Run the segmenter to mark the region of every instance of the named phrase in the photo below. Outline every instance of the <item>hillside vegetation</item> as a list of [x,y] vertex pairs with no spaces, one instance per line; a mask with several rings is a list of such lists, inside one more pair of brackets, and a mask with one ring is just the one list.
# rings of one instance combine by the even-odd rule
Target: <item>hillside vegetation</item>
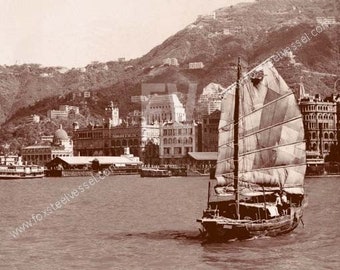
[[[69,94],[87,91],[91,91],[96,98],[85,105],[74,103],[88,114],[82,124],[86,124],[91,119],[102,119],[104,108],[110,100],[118,100],[122,116],[132,109],[138,109],[138,104],[132,104],[129,98],[133,95],[140,95],[142,82],[176,83],[178,91],[187,94],[190,82],[198,85],[196,99],[208,83],[214,82],[226,87],[234,81],[236,76],[235,66],[237,57],[241,55],[244,72],[264,60],[290,46],[305,34],[309,34],[317,25],[316,17],[334,17],[339,21],[339,6],[336,1],[318,0],[261,0],[253,3],[241,4],[216,10],[216,20],[209,16],[200,16],[197,20],[166,40],[142,57],[121,63],[114,61],[103,63],[94,62],[83,68],[66,69],[61,67],[43,67],[37,64],[31,64],[8,66],[0,66],[0,121],[3,125],[0,142],[17,136],[14,130],[20,127],[23,118],[34,113],[45,116],[48,109],[57,109],[59,104],[72,104]],[[328,95],[334,92],[334,84],[339,74],[339,46],[338,42],[339,24],[330,26],[297,49],[290,57],[281,59],[275,65],[288,84],[297,92],[299,81],[303,81],[307,92]],[[187,65],[191,62],[204,62],[203,70],[190,70]],[[179,66],[164,66],[162,61],[167,58],[177,58]],[[340,83],[338,87],[335,91],[339,91]]]

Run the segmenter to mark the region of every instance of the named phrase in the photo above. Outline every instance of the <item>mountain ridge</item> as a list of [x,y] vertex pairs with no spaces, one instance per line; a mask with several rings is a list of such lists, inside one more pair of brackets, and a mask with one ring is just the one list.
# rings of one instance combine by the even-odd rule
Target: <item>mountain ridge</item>
[[[293,0],[289,1],[279,0],[260,0],[252,3],[245,3],[218,9],[214,15],[199,16],[195,21],[173,35],[141,57],[124,62],[110,61],[105,63],[93,62],[85,67],[65,70],[61,67],[45,67],[35,64],[0,66],[0,123],[5,123],[3,127],[20,122],[22,117],[35,113],[45,115],[46,103],[54,105],[56,110],[58,105],[68,102],[67,96],[73,93],[88,91],[95,93],[98,98],[96,102],[88,104],[89,111],[99,118],[103,116],[105,104],[110,100],[119,100],[123,117],[130,110],[139,106],[130,102],[130,96],[140,95],[141,83],[176,83],[179,91],[185,94],[188,90],[188,84],[194,83],[198,84],[196,99],[205,86],[211,82],[218,83],[227,88],[236,78],[235,68],[237,56],[242,56],[245,70],[249,70],[267,58],[283,50],[317,26],[316,17],[334,17],[338,21],[339,7],[325,0]],[[294,91],[298,90],[300,81],[304,82],[307,93],[328,95],[334,92],[335,77],[327,74],[339,74],[339,50],[338,46],[339,24],[330,27],[293,52],[293,55],[280,59],[275,65],[280,73]],[[204,62],[203,70],[192,70],[187,67],[190,62]],[[167,58],[177,58],[179,66],[164,66],[162,61]]]

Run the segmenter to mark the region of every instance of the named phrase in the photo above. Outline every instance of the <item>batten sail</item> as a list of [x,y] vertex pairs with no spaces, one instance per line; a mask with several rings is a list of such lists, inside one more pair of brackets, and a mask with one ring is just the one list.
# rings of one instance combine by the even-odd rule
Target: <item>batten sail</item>
[[[306,164],[304,134],[302,116],[294,96],[292,92],[274,67],[271,61],[266,61],[260,65],[250,74],[246,74],[240,82],[240,112],[238,125],[239,137],[239,185],[257,184],[262,187],[281,187],[290,193],[303,194],[303,187]],[[233,185],[233,172],[234,168],[233,159],[234,122],[235,84],[227,89],[222,102],[222,108],[219,126],[219,146],[217,166],[215,175],[219,186]]]

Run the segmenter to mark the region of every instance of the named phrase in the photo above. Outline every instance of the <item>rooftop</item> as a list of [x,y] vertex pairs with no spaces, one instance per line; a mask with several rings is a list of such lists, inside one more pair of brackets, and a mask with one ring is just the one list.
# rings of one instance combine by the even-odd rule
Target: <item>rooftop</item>
[[150,98],[148,106],[163,106],[167,104],[173,104],[175,108],[176,107],[183,107],[183,106],[178,97],[176,94],[169,94],[167,95],[154,95]]
[[203,160],[201,161],[207,160],[205,161],[213,160],[217,160],[217,158],[218,152],[188,152],[189,156],[196,160]]
[[71,165],[79,165],[86,164],[91,165],[92,163],[95,159],[99,161],[99,164],[105,164],[103,165],[112,164],[121,164],[132,165],[141,164],[141,162],[132,160],[132,159],[122,156],[76,156],[72,157],[58,157],[54,160],[59,159]]

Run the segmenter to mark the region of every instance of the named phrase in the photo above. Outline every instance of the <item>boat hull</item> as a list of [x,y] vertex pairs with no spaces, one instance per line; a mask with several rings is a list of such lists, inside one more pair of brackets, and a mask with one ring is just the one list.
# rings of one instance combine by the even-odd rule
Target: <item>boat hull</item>
[[24,179],[28,179],[39,178],[43,178],[44,176],[44,174],[39,174],[35,175],[0,175],[0,180],[7,180]]
[[197,221],[201,223],[204,229],[205,234],[208,239],[218,241],[223,241],[233,239],[245,239],[254,237],[259,236],[269,236],[273,237],[291,232],[298,226],[301,221],[302,217],[302,209],[295,209],[290,215],[286,215],[267,220],[259,220],[255,221],[243,220],[235,220],[227,218],[222,217],[210,218],[203,218]]
[[171,171],[169,170],[151,169],[141,169],[140,172],[140,176],[143,177],[168,177],[172,176]]

